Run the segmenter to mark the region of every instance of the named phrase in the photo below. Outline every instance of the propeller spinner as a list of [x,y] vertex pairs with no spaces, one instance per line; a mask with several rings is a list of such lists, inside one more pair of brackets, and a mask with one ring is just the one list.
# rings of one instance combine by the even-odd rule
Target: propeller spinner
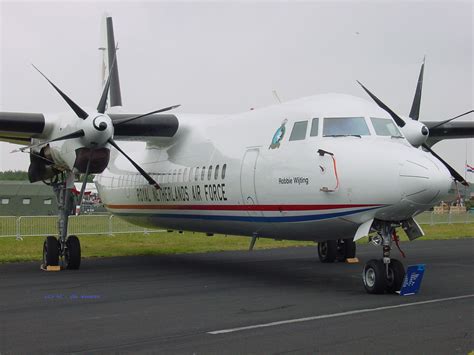
[[[94,152],[111,146],[118,150],[136,169],[148,182],[151,185],[158,189],[160,188],[157,182],[146,172],[128,155],[123,151],[113,139],[114,131],[114,126],[118,126],[128,122],[154,114],[171,110],[181,106],[177,105],[171,106],[143,114],[113,122],[106,112],[107,100],[109,92],[111,79],[110,73],[101,95],[97,108],[97,112],[93,113],[88,113],[84,110],[69,97],[37,68],[33,66],[53,87],[66,102],[80,120],[76,124],[76,130],[67,134],[33,145],[28,146],[20,149],[22,151],[53,142],[75,139],[79,139],[84,148],[91,149],[85,171],[80,197],[81,203],[90,170],[91,164],[94,158]],[[115,56],[110,71],[111,73],[116,63]]]
[[[414,98],[409,117],[412,119],[404,119],[397,114],[364,86],[361,82],[356,81],[375,102],[378,106],[384,110],[393,118],[395,122],[400,128],[409,142],[416,147],[422,146],[427,151],[437,158],[449,171],[452,177],[457,181],[466,186],[468,186],[467,181],[452,167],[430,148],[426,143],[429,136],[429,129],[422,123],[418,121],[420,108],[425,60],[423,60],[418,80]],[[455,119],[474,112],[474,110],[471,110],[464,113],[444,121],[435,127],[440,126]]]

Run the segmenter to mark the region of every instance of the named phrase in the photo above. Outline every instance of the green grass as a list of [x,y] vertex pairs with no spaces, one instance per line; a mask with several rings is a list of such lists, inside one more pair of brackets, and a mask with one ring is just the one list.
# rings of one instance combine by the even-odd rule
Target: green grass
[[[248,249],[250,239],[242,237],[227,237],[219,235],[209,237],[199,233],[186,232],[182,234],[161,232],[162,233],[138,234],[123,234],[114,236],[94,235],[80,237],[83,257],[99,257],[170,254],[210,252]],[[21,241],[11,238],[0,238],[0,263],[26,261],[41,261],[43,237],[27,237]],[[452,239],[468,237],[474,237],[474,224],[422,225],[426,235],[423,239]],[[262,238],[257,241],[255,249],[264,249],[303,246],[314,246],[312,242],[277,241]],[[406,236],[401,231],[400,235],[402,240],[407,240]]]

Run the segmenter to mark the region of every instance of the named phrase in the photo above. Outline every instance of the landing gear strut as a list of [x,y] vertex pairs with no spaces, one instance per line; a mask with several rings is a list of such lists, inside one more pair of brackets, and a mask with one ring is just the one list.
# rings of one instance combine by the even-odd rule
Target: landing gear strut
[[391,259],[390,255],[392,240],[395,228],[390,223],[385,223],[380,226],[379,237],[383,250],[383,258],[369,260],[366,264],[363,271],[363,280],[364,286],[367,292],[372,294],[393,293],[400,290],[405,276],[405,270],[402,263],[395,259]]
[[75,235],[67,236],[68,220],[74,207],[71,189],[74,181],[74,173],[64,173],[55,181],[51,182],[54,191],[58,202],[58,238],[49,235],[45,240],[43,248],[43,268],[50,266],[56,266],[60,265],[60,258],[63,262],[63,267],[67,269],[79,269],[81,260],[81,251],[79,239]]

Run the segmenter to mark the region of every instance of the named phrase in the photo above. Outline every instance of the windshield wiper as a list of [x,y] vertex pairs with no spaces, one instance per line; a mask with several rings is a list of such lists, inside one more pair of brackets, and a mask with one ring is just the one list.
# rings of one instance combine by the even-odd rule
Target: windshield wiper
[[353,134],[336,134],[332,135],[324,135],[324,137],[349,137],[349,136],[361,138],[361,135]]
[[398,136],[392,135],[391,138],[396,138],[401,139],[405,138],[402,136]]

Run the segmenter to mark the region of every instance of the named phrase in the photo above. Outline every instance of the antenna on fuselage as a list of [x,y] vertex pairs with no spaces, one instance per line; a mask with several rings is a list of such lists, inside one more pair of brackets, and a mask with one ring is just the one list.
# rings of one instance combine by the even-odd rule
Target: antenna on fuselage
[[282,103],[282,102],[276,90],[273,90],[272,92],[275,98],[278,102],[278,103]]

